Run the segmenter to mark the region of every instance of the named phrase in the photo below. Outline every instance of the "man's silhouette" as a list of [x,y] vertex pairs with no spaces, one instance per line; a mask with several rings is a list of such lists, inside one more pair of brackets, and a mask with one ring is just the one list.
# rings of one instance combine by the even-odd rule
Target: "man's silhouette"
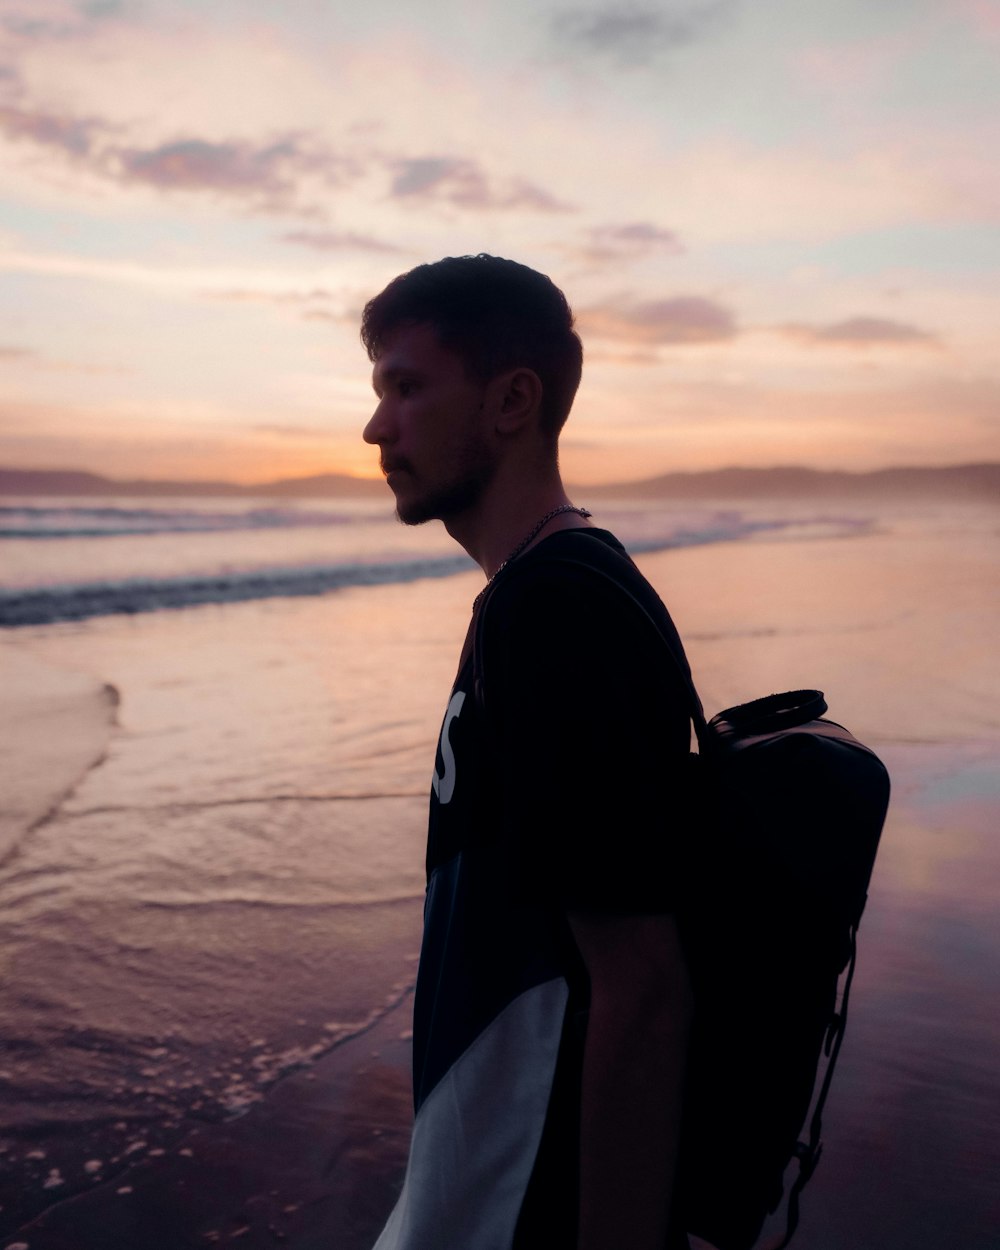
[[688,698],[660,634],[674,631],[664,608],[615,539],[569,501],[558,468],[558,438],[580,381],[582,350],[566,300],[548,278],[512,261],[481,255],[425,264],[395,279],[364,311],[362,330],[378,402],[363,437],[377,448],[401,521],[413,525],[437,518],[486,573],[443,721],[431,787],[424,938],[415,1001],[414,1046],[415,1125],[404,1191],[378,1243],[378,1250],[661,1250],[687,1242],[669,1223],[690,991],[672,908],[677,881],[671,857],[685,833],[683,790],[689,743]]

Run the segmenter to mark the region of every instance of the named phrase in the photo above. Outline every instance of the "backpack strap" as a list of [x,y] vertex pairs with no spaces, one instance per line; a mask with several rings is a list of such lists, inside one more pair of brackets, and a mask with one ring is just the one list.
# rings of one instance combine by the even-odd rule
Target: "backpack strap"
[[798,1141],[793,1156],[798,1160],[799,1172],[789,1192],[786,1231],[779,1239],[769,1243],[763,1250],[785,1250],[793,1236],[798,1224],[801,1193],[813,1174],[822,1154],[822,1115],[831,1085],[846,1027],[850,990],[857,962],[857,924],[853,923],[850,930],[850,954],[839,1008],[830,1021],[824,1043],[824,1053],[828,1059],[824,1077],[810,1122],[808,1141]]
[[[688,666],[676,648],[673,641],[663,630],[644,605],[620,579],[596,563],[570,556],[562,555],[551,560],[550,563],[580,570],[614,588],[617,593],[625,598],[647,622],[663,645],[687,695],[689,717],[693,723],[700,750],[707,749],[710,737],[701,701]],[[479,604],[474,634],[473,651],[474,688],[477,705],[482,706],[484,702],[481,655],[482,651],[481,639],[486,613],[493,590],[491,586]],[[627,556],[622,556],[598,540],[589,539],[594,548],[598,548],[606,563],[632,563]],[[565,533],[587,532],[583,528]]]

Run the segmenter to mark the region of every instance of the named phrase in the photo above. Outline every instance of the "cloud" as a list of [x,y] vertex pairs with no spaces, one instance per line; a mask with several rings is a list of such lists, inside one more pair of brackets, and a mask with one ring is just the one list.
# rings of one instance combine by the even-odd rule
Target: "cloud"
[[7,35],[23,41],[63,41],[84,38],[90,35],[95,24],[124,15],[126,7],[122,0],[30,0],[7,0],[5,13],[0,16],[0,29]]
[[249,190],[276,193],[289,190],[286,168],[295,154],[294,146],[286,141],[255,149],[250,144],[214,143],[197,139],[186,139],[149,149],[121,149],[116,153],[123,181],[137,181],[163,188],[225,190],[243,193]]
[[680,250],[676,234],[647,222],[634,222],[622,225],[597,227],[590,231],[593,237],[631,246],[635,245],[644,247],[655,246],[665,246],[672,250]]
[[696,344],[727,341],[736,337],[738,330],[733,313],[716,301],[696,296],[679,296],[669,299],[650,301],[612,301],[581,311],[578,316],[581,330],[598,338],[649,346]]
[[399,253],[404,249],[373,237],[353,232],[341,232],[329,230],[296,230],[281,235],[281,241],[307,247],[320,251],[354,250],[381,253]]
[[305,188],[311,183],[321,187],[340,186],[359,173],[358,163],[296,133],[255,141],[240,139],[217,140],[188,135],[149,146],[121,144],[119,130],[101,118],[10,106],[0,106],[0,133],[9,140],[51,150],[106,181],[164,191],[215,195],[241,201],[266,212],[289,212],[306,217],[319,215],[305,200]]
[[298,194],[300,179],[318,173],[325,184],[340,185],[354,170],[353,163],[323,149],[310,149],[298,135],[285,137],[258,144],[242,141],[215,142],[197,138],[180,139],[150,148],[119,148],[109,154],[114,175],[120,182],[144,184],[158,189],[216,193],[246,199],[267,210],[299,209]]
[[0,344],[0,361],[12,361],[28,359],[35,356],[36,352],[32,349],[14,345],[6,345]]
[[663,252],[675,255],[684,251],[676,233],[648,222],[639,221],[625,224],[605,225],[591,228],[587,233],[585,242],[578,246],[569,246],[564,249],[585,260],[600,263],[611,261],[617,262],[647,255],[652,252]]
[[519,208],[545,212],[573,212],[572,206],[558,200],[546,191],[523,179],[511,179],[496,185],[492,183],[477,162],[464,158],[440,157],[425,157],[393,160],[389,164],[394,174],[390,195],[400,199],[434,199],[465,208],[486,210]]
[[[391,195],[395,200],[436,202],[479,211],[516,209],[548,213],[572,212],[574,208],[525,178],[491,178],[476,160],[459,157],[381,158],[343,155],[302,133],[288,133],[259,140],[182,135],[154,144],[122,143],[120,129],[97,117],[0,105],[0,134],[9,140],[46,149],[104,181],[169,193],[208,195],[236,201],[257,211],[323,220],[323,193],[331,187],[340,188],[364,176],[364,166],[378,159],[391,170]],[[282,241],[323,251],[346,250],[392,254],[403,249],[364,233],[320,229],[289,231]]]
[[89,18],[97,20],[125,15],[126,6],[123,0],[83,0],[78,6],[82,14]]
[[439,184],[450,179],[475,178],[477,175],[473,163],[449,158],[417,158],[417,159],[395,161],[396,175],[392,185],[392,194],[399,196],[421,194],[434,188]]
[[733,0],[681,0],[666,7],[644,5],[608,6],[592,9],[568,9],[554,15],[551,22],[551,34],[555,43],[562,48],[570,47],[585,53],[609,58],[624,66],[646,65],[660,52],[691,43],[708,33],[725,11],[733,7]]
[[883,318],[866,316],[858,316],[823,326],[813,326],[795,323],[780,328],[788,336],[809,344],[861,348],[880,345],[931,347],[941,345],[938,336],[911,324]]
[[22,109],[10,106],[0,106],[0,133],[12,141],[26,141],[42,147],[54,148],[73,158],[87,158],[94,152],[100,136],[108,132],[106,124],[94,118],[81,118],[58,114]]

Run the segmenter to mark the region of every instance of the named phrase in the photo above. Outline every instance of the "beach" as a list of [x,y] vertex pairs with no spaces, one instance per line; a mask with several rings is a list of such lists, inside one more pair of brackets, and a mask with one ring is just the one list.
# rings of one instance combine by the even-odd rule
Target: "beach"
[[[0,813],[0,907],[5,969],[1,1000],[0,1246],[48,1250],[236,1245],[359,1250],[373,1242],[402,1180],[409,1120],[409,1014],[420,936],[426,799],[433,749],[480,573],[458,566],[382,580],[346,577],[325,592],[224,597],[195,606],[96,615],[2,629],[4,799]],[[1000,509],[962,503],[783,503],[701,527],[690,517],[672,545],[644,514],[596,516],[597,523],[630,525],[638,560],[679,624],[707,712],[783,688],[822,687],[832,715],[882,756],[893,779],[893,799],[861,931],[850,1023],[827,1113],[825,1156],[804,1197],[800,1249],[996,1250],[1000,1216],[1000,1121],[994,1089],[1000,1025],[992,1008],[1000,983],[1000,851],[996,846],[1000,681],[994,654]],[[121,539],[115,577],[143,570],[146,549]],[[174,539],[160,529],[154,573],[176,575]],[[432,535],[407,548],[413,558],[446,558],[447,543]],[[303,567],[329,555],[319,530],[301,540]],[[410,537],[388,530],[378,558],[384,572]],[[356,531],[329,527],[339,560]],[[181,574],[208,576],[208,546]]]

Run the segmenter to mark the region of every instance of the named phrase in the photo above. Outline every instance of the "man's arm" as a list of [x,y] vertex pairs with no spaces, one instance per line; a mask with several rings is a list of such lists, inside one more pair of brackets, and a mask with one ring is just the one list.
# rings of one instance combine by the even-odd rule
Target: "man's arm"
[[590,977],[591,997],[583,1060],[580,1127],[581,1142],[579,1250],[664,1250],[680,1126],[684,1062],[692,1008],[690,985],[674,918],[669,915],[624,916],[571,912],[568,921]]

